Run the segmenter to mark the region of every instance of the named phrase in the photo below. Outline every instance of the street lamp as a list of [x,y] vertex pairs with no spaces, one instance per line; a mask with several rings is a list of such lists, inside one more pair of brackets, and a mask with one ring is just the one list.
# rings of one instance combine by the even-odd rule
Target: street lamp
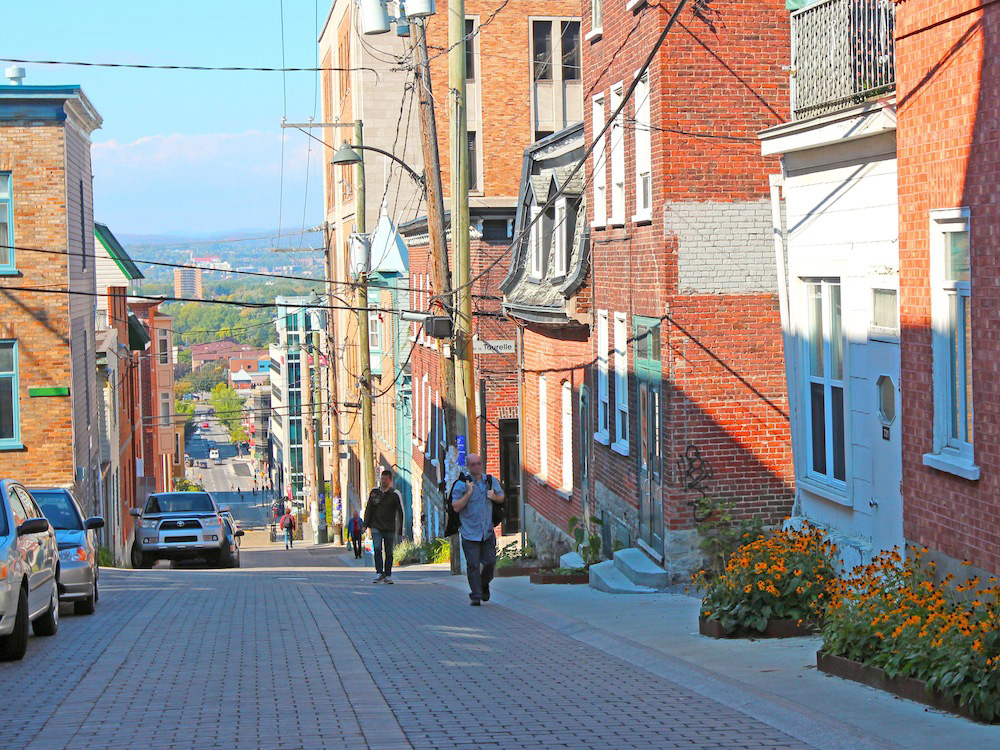
[[372,146],[358,145],[352,145],[344,140],[332,157],[331,164],[338,166],[349,166],[363,164],[363,158],[355,149],[377,153],[382,155],[400,165],[420,187],[422,191],[426,192],[425,176],[419,174],[401,159],[390,152]]

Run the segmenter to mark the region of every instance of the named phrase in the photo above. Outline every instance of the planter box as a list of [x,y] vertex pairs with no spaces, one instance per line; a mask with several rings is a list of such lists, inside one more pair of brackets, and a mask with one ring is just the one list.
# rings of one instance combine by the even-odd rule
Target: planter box
[[[888,677],[883,669],[866,665],[856,661],[818,651],[817,656],[817,667],[819,671],[864,684],[900,697],[978,721],[984,721],[967,706],[960,706],[957,701],[946,695],[928,690],[926,681],[910,677],[900,676]],[[989,723],[995,724],[1000,723],[1000,719],[995,719]]]
[[511,577],[528,576],[539,571],[538,566],[518,565],[510,565],[512,566],[499,567],[495,568],[494,577]]
[[701,635],[713,638],[785,638],[810,636],[818,634],[820,627],[820,623],[814,620],[803,620],[801,626],[797,620],[787,619],[775,619],[769,620],[764,631],[749,630],[739,627],[730,633],[726,633],[718,620],[707,620],[703,617],[699,617],[699,631]]
[[566,574],[536,571],[530,573],[530,582],[533,584],[589,584],[589,572]]

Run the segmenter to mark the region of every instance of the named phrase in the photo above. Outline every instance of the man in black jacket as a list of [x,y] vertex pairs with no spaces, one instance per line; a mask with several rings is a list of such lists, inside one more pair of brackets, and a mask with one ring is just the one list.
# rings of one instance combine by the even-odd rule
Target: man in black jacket
[[[381,474],[379,487],[373,489],[369,495],[364,514],[364,526],[372,531],[374,560],[377,576],[373,582],[392,584],[391,574],[392,570],[394,545],[398,534],[402,533],[403,515],[401,497],[399,493],[393,486],[393,473],[388,469],[384,469]],[[383,566],[383,546],[385,555]]]

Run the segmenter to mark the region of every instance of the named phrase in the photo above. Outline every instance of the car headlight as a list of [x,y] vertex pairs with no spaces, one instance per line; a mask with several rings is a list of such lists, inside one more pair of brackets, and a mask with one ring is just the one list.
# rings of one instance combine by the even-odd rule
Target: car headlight
[[157,520],[141,520],[141,529],[155,529],[157,525]]
[[202,524],[206,527],[218,527],[222,525],[222,520],[219,516],[203,519]]
[[59,550],[59,556],[62,561],[71,562],[81,562],[87,560],[87,552],[85,548],[80,546],[63,549]]

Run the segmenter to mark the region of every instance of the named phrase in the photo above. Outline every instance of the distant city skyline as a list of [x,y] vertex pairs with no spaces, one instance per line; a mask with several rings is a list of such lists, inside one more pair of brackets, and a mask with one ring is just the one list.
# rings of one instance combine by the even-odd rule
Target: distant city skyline
[[[317,73],[213,72],[169,71],[24,64],[26,85],[79,84],[105,120],[102,128],[93,134],[94,215],[120,235],[176,235],[184,237],[245,232],[239,227],[276,226],[298,229],[321,221],[322,193],[321,154],[301,132],[280,129],[281,116],[300,121],[319,114]],[[3,51],[4,57],[42,60],[222,66],[283,67],[280,4],[249,0],[232,13],[232,7],[179,0],[168,7],[115,1],[93,4],[62,2],[5,7],[5,28],[45,30],[44,34],[8,34]],[[284,67],[315,67],[317,27],[324,22],[328,6],[316,3],[284,3]],[[281,139],[285,136],[283,170]]]

